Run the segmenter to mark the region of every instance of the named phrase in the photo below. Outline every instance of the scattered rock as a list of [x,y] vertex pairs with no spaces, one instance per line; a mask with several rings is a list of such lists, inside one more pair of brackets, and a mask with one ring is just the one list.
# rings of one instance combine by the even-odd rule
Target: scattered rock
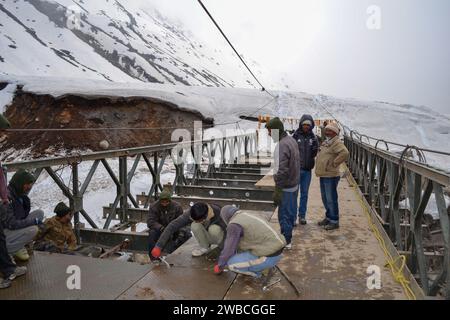
[[109,142],[105,140],[101,140],[103,141],[100,141],[99,145],[101,149],[106,150],[109,148]]

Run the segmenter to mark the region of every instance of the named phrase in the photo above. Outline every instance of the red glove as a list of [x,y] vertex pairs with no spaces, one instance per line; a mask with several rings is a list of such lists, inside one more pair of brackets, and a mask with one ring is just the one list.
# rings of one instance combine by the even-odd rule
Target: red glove
[[223,271],[219,266],[220,265],[215,265],[214,268],[214,273],[217,275],[221,274]]
[[155,246],[152,250],[151,253],[151,254],[154,258],[158,258],[160,257],[162,252],[161,253],[161,248]]

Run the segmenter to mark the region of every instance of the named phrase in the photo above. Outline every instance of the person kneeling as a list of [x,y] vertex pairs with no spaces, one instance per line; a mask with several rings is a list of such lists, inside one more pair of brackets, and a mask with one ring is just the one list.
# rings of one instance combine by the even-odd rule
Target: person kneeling
[[283,235],[276,230],[263,218],[245,211],[241,211],[235,207],[229,205],[222,208],[221,213],[221,217],[227,225],[227,233],[223,249],[217,263],[214,268],[215,274],[221,274],[227,265],[230,271],[247,275],[257,278],[261,277],[264,271],[273,268],[281,259],[283,250],[286,245],[286,241]]
[[[163,190],[160,195],[159,200],[150,206],[147,224],[149,231],[149,236],[148,240],[149,246],[149,254],[151,261],[158,261],[159,259],[153,257],[151,253],[164,231],[171,222],[183,215],[183,210],[180,204],[172,199],[171,193],[167,190]],[[174,232],[171,237],[170,236],[162,249],[166,252],[171,253],[182,244],[189,239],[191,235],[189,227],[184,227]]]

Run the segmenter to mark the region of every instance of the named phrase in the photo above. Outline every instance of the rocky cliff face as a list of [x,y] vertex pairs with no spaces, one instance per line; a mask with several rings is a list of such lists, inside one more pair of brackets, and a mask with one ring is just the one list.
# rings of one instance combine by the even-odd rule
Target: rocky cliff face
[[[186,128],[193,133],[194,121],[203,121],[204,125],[211,125],[213,120],[204,118],[199,112],[182,110],[172,104],[155,99],[147,98],[92,98],[69,95],[60,98],[18,91],[12,105],[7,108],[5,115],[11,123],[13,128],[21,128],[20,132],[7,132],[0,140],[2,158],[11,161],[15,156],[17,150],[26,150],[29,158],[51,156],[76,152],[110,150],[160,144],[171,142],[171,134],[175,128]],[[35,131],[29,129],[61,129],[61,131],[53,131],[49,130]]]

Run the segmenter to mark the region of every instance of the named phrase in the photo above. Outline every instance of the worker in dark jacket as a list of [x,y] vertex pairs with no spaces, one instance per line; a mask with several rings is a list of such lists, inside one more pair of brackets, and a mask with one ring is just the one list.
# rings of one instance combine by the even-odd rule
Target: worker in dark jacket
[[308,195],[311,182],[312,174],[311,172],[315,165],[315,158],[317,155],[319,148],[319,143],[317,138],[313,131],[315,126],[314,121],[311,115],[306,114],[301,117],[299,128],[294,132],[293,138],[297,141],[300,155],[300,182],[299,186],[300,192],[300,201],[298,213],[300,222],[303,226],[307,223],[306,218]]
[[281,231],[287,242],[286,249],[291,249],[292,231],[297,215],[297,206],[298,188],[300,177],[300,158],[298,146],[296,140],[287,134],[284,129],[284,125],[278,117],[271,120],[266,126],[272,139],[278,143],[275,148],[274,157],[274,162],[275,166],[274,171],[275,190],[274,195],[274,203],[279,206],[278,211],[278,215]]
[[[150,254],[165,229],[171,222],[175,220],[183,214],[183,210],[180,204],[172,200],[171,193],[167,190],[163,190],[159,196],[159,200],[150,206],[148,219],[147,221],[147,225],[149,229],[149,255],[152,261],[156,259]],[[165,251],[170,253],[190,237],[190,231],[188,227],[185,227],[175,232],[174,232],[163,248]]]
[[202,202],[197,202],[188,210],[179,217],[170,223],[165,229],[152,251],[151,254],[154,258],[158,258],[161,256],[161,252],[173,233],[191,224],[191,230],[193,235],[198,242],[199,248],[195,248],[192,252],[192,256],[196,257],[204,255],[215,249],[222,247],[226,229],[226,225],[220,216],[221,207],[213,204],[209,204]]
[[44,217],[44,212],[41,210],[35,210],[30,213],[31,203],[28,195],[35,181],[34,175],[24,170],[20,169],[12,177],[8,186],[9,198],[10,202],[8,206],[3,206],[3,211],[2,222],[6,239],[8,251],[17,259],[22,261],[26,261],[30,258],[26,249],[25,245],[32,242],[38,231],[38,226],[42,224]]
[[[3,226],[1,222],[3,219],[4,210],[0,210],[0,272],[2,276],[0,279],[0,289],[4,289],[10,287],[13,280],[18,277],[23,275],[27,272],[27,268],[24,266],[16,266],[12,260],[8,252],[6,244],[6,238],[4,233]],[[0,164],[0,191],[1,203],[2,207],[8,205],[9,201],[7,194],[7,188],[6,181],[1,163]],[[8,120],[0,113],[0,131],[10,128],[10,124]]]

